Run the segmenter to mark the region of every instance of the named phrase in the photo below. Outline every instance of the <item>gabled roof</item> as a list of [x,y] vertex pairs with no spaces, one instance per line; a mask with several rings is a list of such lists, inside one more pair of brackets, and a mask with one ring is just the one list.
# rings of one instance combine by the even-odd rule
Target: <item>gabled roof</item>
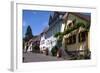
[[91,15],[86,13],[70,13],[73,14],[87,21],[90,21],[91,19]]
[[31,42],[40,41],[40,35],[36,36],[38,37],[33,38],[28,41],[30,43]]
[[59,12],[55,11],[52,17],[50,14],[49,23],[49,27],[54,21],[55,23],[55,19],[56,21],[58,17],[59,19],[59,15],[63,15],[67,12]]
[[79,17],[80,18],[85,20],[89,22],[90,22],[91,18],[91,14],[87,13],[83,13],[73,12],[70,12],[66,13],[63,17],[63,19],[66,19],[70,13],[71,14],[72,14]]
[[49,27],[47,31],[48,31],[56,24],[53,22],[57,22],[62,20],[62,16],[60,20],[59,15],[65,16],[63,15],[67,12],[59,12],[55,11],[53,16],[50,16],[49,21]]

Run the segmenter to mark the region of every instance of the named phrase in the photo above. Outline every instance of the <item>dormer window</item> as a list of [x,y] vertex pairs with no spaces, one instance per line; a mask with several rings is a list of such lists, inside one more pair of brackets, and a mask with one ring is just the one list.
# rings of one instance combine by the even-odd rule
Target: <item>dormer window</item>
[[72,25],[72,23],[69,23],[68,27],[71,27]]
[[76,19],[72,20],[69,20],[68,23],[68,28],[73,27],[76,22]]
[[72,27],[72,23],[73,25],[72,20],[67,20],[67,26],[68,28]]

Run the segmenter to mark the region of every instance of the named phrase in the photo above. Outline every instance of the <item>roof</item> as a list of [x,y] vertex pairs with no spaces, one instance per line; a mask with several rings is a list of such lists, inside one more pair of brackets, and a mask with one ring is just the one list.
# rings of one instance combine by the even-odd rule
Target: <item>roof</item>
[[79,17],[80,18],[85,20],[89,22],[90,22],[91,18],[91,14],[89,13],[85,13],[73,12],[70,12],[66,13],[63,17],[63,19],[66,19],[70,13],[71,14],[72,14]]
[[29,42],[41,41],[40,40],[40,35],[36,37],[29,40]]
[[41,36],[48,31],[49,27],[45,27],[42,33],[40,33],[40,37]]
[[55,11],[53,16],[50,15],[49,21],[49,25],[51,25],[54,21],[55,23],[55,20],[60,16],[58,15],[63,15],[67,12],[59,12]]
[[[51,17],[50,15],[49,22],[49,27],[47,31],[46,32],[50,30],[55,24],[52,23],[57,22],[61,20],[62,19],[56,19],[59,18],[59,15],[65,16],[63,15],[67,12],[57,12],[55,11],[53,16]],[[51,19],[51,20],[50,21],[50,19]]]
[[91,17],[91,15],[86,13],[70,13],[73,14],[85,20],[90,21]]
[[[53,17],[52,18],[50,17],[52,20],[50,21],[49,19],[50,22],[48,23],[52,24],[52,22],[53,22],[55,17],[59,16],[59,14],[63,15],[63,19],[64,19],[69,15],[67,14],[72,14],[81,18],[82,19],[86,20],[86,21],[90,22],[91,16],[89,13],[85,13],[73,12],[57,12],[59,13],[55,12]],[[45,28],[41,34],[42,35],[50,30],[54,25],[50,26],[48,27],[50,28]]]

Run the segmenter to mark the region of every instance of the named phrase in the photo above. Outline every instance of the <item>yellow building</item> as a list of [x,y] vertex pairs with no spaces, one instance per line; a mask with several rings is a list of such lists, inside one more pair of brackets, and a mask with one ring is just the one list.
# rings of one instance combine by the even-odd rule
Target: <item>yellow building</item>
[[[68,52],[74,53],[73,52],[75,53],[76,52],[79,54],[84,55],[85,51],[84,53],[85,50],[90,50],[89,44],[90,40],[89,41],[90,37],[90,36],[89,32],[90,34],[89,27],[87,31],[86,26],[90,27],[90,21],[91,15],[88,13],[74,13],[70,12],[66,14],[65,15],[63,19],[64,19],[65,29],[64,27],[64,32],[67,30],[69,30],[69,33],[65,34],[63,38],[63,42],[62,42],[64,47],[67,51]],[[78,28],[77,29],[78,25],[76,27],[76,24],[79,24],[81,26]]]

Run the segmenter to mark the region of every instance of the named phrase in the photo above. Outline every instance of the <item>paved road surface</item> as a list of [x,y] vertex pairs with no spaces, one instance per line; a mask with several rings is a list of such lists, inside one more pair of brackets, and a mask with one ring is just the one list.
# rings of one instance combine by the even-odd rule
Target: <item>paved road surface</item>
[[43,61],[41,62],[45,61],[43,62],[48,61],[60,61],[64,60],[64,59],[51,56],[47,56],[43,54],[35,53],[30,52],[26,53],[23,53],[24,60],[25,64],[27,62],[40,62]]

